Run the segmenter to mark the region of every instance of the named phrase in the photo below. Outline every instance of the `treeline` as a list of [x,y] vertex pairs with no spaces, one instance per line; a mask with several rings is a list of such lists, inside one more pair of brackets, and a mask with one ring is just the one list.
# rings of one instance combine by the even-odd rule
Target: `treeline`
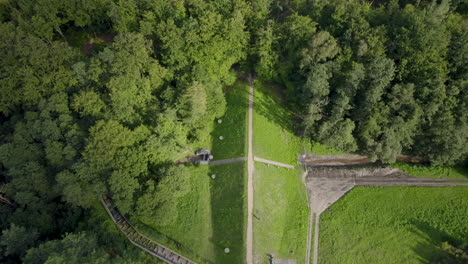
[[[209,135],[214,118],[224,115],[225,101],[222,88],[236,81],[236,75],[231,69],[234,64],[246,58],[249,34],[246,28],[246,15],[252,12],[246,1],[167,1],[95,0],[73,1],[51,0],[11,0],[0,2],[0,131],[0,179],[2,196],[12,204],[1,203],[0,226],[0,263],[71,263],[147,263],[155,261],[131,247],[127,248],[109,234],[105,225],[91,219],[94,208],[99,208],[98,197],[104,193],[109,193],[122,213],[143,219],[148,218],[161,224],[172,223],[177,219],[177,198],[188,191],[191,177],[184,166],[173,166],[173,160],[184,152],[192,152],[193,147],[210,140]],[[84,33],[94,38],[103,33],[114,36],[112,42],[95,45],[89,54],[82,54],[82,43],[76,42],[77,36]]]
[[[307,129],[307,136],[344,151],[360,151],[382,161],[391,161],[402,152],[429,158],[436,165],[466,160],[468,147],[466,3],[455,1],[394,1],[380,5],[361,1],[245,0],[141,0],[2,0],[0,4],[0,256],[1,263],[147,263],[154,260],[124,242],[112,238],[108,229],[96,215],[100,209],[97,200],[102,193],[111,194],[122,213],[141,219],[156,219],[163,225],[177,220],[177,198],[189,191],[191,178],[185,166],[173,166],[174,159],[207,141],[215,118],[223,115],[226,106],[222,88],[233,84],[237,76],[233,68],[257,72],[261,78],[281,83],[286,89],[290,103],[303,112],[302,126]],[[102,34],[112,39],[84,52],[82,37],[97,41]]]
[[304,124],[308,137],[343,151],[358,151],[385,162],[394,162],[397,155],[403,153],[427,158],[432,164],[453,164],[467,159],[468,149],[468,54],[467,5],[462,1],[389,1],[379,6],[371,1],[291,1],[278,3],[273,1],[257,1],[255,7],[261,15],[258,24],[258,30],[252,32],[254,40],[253,54],[256,72],[265,79],[272,79],[286,86],[290,100],[304,111]]

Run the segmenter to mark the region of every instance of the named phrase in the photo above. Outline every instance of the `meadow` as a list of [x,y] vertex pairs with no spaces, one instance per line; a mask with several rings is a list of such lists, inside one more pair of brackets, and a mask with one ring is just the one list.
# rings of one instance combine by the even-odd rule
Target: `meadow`
[[254,251],[255,259],[261,259],[263,264],[268,262],[267,254],[272,254],[274,258],[289,259],[295,259],[299,263],[304,263],[306,250],[308,219],[309,211],[306,192],[301,177],[301,173],[297,170],[282,168],[271,166],[261,163],[255,163],[255,169],[254,220],[253,224],[254,236]]
[[319,264],[331,263],[440,263],[434,261],[445,259],[450,259],[450,255],[442,249],[448,244],[457,247],[465,247],[468,242],[468,188],[464,187],[446,187],[436,188],[414,187],[357,187],[322,214],[320,224]]

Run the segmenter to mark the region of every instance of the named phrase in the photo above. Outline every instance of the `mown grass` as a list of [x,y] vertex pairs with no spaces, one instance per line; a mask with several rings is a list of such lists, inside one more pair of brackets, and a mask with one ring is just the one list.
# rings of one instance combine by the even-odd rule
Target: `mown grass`
[[[211,240],[214,248],[215,258],[215,263],[237,264],[245,262],[245,237],[247,213],[247,202],[246,198],[247,178],[247,169],[245,161],[238,163],[210,166],[210,173],[215,174],[216,178],[211,181],[211,200],[213,233]],[[228,247],[230,251],[227,255],[224,251]]]
[[403,171],[411,175],[416,177],[437,178],[448,178],[461,179],[468,178],[468,167],[464,167],[460,165],[454,166],[446,166],[434,167],[422,165],[418,165],[402,163],[396,163],[391,165],[392,167],[399,168]]
[[306,251],[309,208],[307,202],[307,195],[299,171],[271,166],[261,163],[256,163],[254,183],[255,188],[254,199],[254,220],[253,224],[254,238],[254,251],[255,259],[261,259],[263,263],[268,263],[268,259],[267,254],[272,254],[274,258],[291,259],[297,260],[297,263],[304,263]]
[[430,263],[438,255],[442,254],[440,247],[445,240],[455,245],[468,242],[468,198],[468,187],[447,187],[435,188],[413,187],[358,187],[353,190],[321,215],[320,226],[319,263],[415,263]]
[[[238,81],[232,86],[225,88],[225,92],[227,104],[225,115],[221,119],[222,123],[218,124],[216,119],[212,135],[213,140],[212,145],[212,153],[215,160],[244,157],[247,155],[248,117],[248,98],[249,88],[248,84],[242,81]],[[221,136],[225,138],[222,140],[218,139]]]
[[316,154],[339,154],[341,153],[331,148],[312,141],[308,139],[304,139],[300,136],[295,135],[293,119],[298,117],[296,114],[288,109],[282,99],[278,90],[271,86],[260,82],[256,82],[254,93],[254,117],[253,121],[254,133],[254,155],[258,157],[285,163],[293,165],[297,163],[298,155],[307,151]]

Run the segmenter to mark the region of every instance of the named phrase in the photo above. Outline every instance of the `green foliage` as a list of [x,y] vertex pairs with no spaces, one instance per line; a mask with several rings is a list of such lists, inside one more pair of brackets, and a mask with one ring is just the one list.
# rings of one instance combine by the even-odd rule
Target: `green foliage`
[[52,240],[42,244],[38,247],[29,249],[24,259],[24,264],[43,264],[41,263],[51,264],[74,263],[74,264],[83,263],[95,264],[108,263],[109,259],[106,253],[98,247],[97,239],[93,235],[89,235],[85,233],[77,233],[79,234],[67,233],[62,240]]
[[278,59],[276,54],[273,49],[273,45],[275,40],[273,33],[273,21],[269,21],[266,26],[259,29],[254,53],[258,56],[258,61],[255,69],[259,76],[265,79],[271,79],[274,75],[274,73]]
[[36,230],[28,230],[24,227],[12,224],[9,229],[3,230],[0,239],[0,246],[4,248],[3,253],[6,257],[11,255],[16,256],[23,256],[27,249],[31,246],[35,244],[38,238],[38,234]]
[[450,178],[454,179],[461,178],[459,179],[468,178],[468,167],[460,165],[456,166],[432,166],[418,165],[402,163],[397,163],[390,165],[393,167],[398,168],[407,173],[411,175],[416,177],[435,178]]
[[343,151],[360,151],[374,160],[394,162],[397,155],[404,152],[426,157],[436,164],[450,164],[466,160],[468,139],[467,135],[464,96],[466,73],[465,53],[466,45],[466,18],[454,11],[457,3],[451,5],[449,1],[433,2],[419,5],[420,1],[390,2],[375,7],[364,1],[319,1],[300,4],[287,12],[283,12],[284,18],[275,20],[272,39],[276,40],[273,51],[269,51],[269,57],[279,56],[278,73],[280,77],[274,79],[284,85],[292,102],[300,106],[305,117],[303,125],[307,127],[309,136],[313,139]]
[[255,84],[254,117],[253,115],[254,131],[253,136],[254,152],[256,156],[262,158],[290,164],[294,166],[297,163],[298,155],[306,151],[321,154],[338,154],[339,152],[333,149],[297,135],[297,133],[303,133],[303,131],[296,131],[292,120],[296,117],[295,113],[287,109],[285,104],[282,100],[282,95],[278,93],[278,88],[265,83],[257,82]]
[[[289,112],[277,93],[268,87],[259,86],[255,116],[255,152],[262,157],[294,164],[299,153],[306,149],[322,154],[359,150],[373,158],[392,163],[398,154],[405,152],[427,158],[434,164],[449,164],[465,160],[468,152],[468,116],[466,7],[459,1],[391,1],[380,6],[362,1],[251,1],[135,1],[85,0],[81,1],[33,0],[7,1],[0,2],[0,132],[0,183],[6,195],[15,201],[15,207],[2,211],[0,225],[2,229],[26,227],[37,232],[39,246],[30,253],[42,256],[40,262],[61,263],[66,255],[88,254],[91,263],[102,245],[113,246],[102,238],[111,233],[106,225],[100,225],[95,210],[96,200],[103,192],[111,195],[125,216],[134,216],[181,242],[188,255],[200,251],[200,262],[239,263],[243,257],[243,223],[237,217],[244,216],[243,200],[237,199],[244,187],[244,167],[220,166],[213,169],[221,175],[224,169],[240,178],[224,178],[210,187],[208,181],[195,179],[190,173],[193,168],[168,166],[183,153],[192,153],[195,147],[208,147],[213,136],[212,149],[216,159],[246,156],[247,84],[235,82],[237,73],[234,69],[255,69],[260,77],[281,83],[286,87],[284,101],[296,111]],[[126,244],[116,243],[119,251],[108,261],[118,263],[132,262],[148,263],[148,256],[125,248]],[[2,262],[15,262],[32,244],[25,243],[19,250],[8,249],[10,243],[2,245]],[[191,217],[199,221],[191,231],[189,240],[183,240],[185,232],[172,224],[180,219],[189,231]],[[312,139],[335,148],[298,138],[303,131]],[[193,185],[208,194],[197,194],[185,188]],[[68,232],[74,232],[61,240],[42,243],[44,239],[62,237]],[[96,239],[78,232],[89,230],[99,234]],[[229,245],[233,253],[226,255],[218,249]],[[206,238],[201,246],[195,245],[200,233]],[[211,223],[203,223],[207,215],[213,215]],[[11,245],[21,240],[11,235]],[[304,120],[296,128],[292,120]],[[85,247],[73,247],[82,240]],[[90,245],[100,245],[91,253]],[[193,210],[191,198],[198,202]],[[98,46],[82,46],[95,42]]]
[[138,199],[136,213],[143,222],[155,222],[162,226],[176,222],[180,209],[178,205],[179,198],[185,196],[189,191],[189,187],[191,186],[192,178],[187,168],[183,166],[171,166],[171,167],[160,169],[157,181],[153,180],[148,180],[146,183],[146,189],[143,195]]

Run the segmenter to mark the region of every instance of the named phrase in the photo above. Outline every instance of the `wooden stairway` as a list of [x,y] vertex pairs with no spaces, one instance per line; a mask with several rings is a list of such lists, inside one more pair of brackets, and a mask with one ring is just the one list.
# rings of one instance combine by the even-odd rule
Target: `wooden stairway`
[[115,206],[113,206],[112,201],[109,197],[103,197],[100,201],[111,218],[113,222],[117,225],[121,232],[128,238],[130,242],[154,256],[168,263],[173,264],[197,264],[197,263],[154,241],[140,233],[131,225],[128,222],[123,215],[119,212]]

